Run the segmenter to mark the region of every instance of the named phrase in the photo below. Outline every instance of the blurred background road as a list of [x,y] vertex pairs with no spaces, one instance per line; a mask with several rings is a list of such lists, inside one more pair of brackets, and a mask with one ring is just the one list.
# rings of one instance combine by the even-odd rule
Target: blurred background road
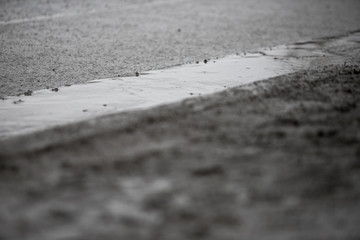
[[70,1],[28,0],[18,1],[0,0],[0,96],[15,95],[26,91],[61,86],[67,84],[82,83],[94,79],[128,75],[140,71],[163,68],[191,61],[224,56],[229,54],[319,37],[337,35],[360,29],[360,0],[320,0],[316,1],[308,0],[186,0],[125,0],[121,1],[113,0]]

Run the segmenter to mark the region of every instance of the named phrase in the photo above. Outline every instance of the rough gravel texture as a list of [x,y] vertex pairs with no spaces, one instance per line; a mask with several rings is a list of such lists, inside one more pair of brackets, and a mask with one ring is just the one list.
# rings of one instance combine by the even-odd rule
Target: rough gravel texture
[[127,75],[151,69],[157,69],[184,63],[188,61],[202,61],[206,58],[220,57],[230,54],[297,41],[342,34],[360,29],[360,1],[354,0],[244,0],[240,1],[236,0],[144,0],[128,1],[109,0],[105,2],[100,0],[59,1],[31,0],[18,1],[2,0],[0,4],[0,97],[18,94],[31,90],[59,87],[67,84],[82,83],[94,79]]
[[360,69],[358,65],[335,67],[297,73],[231,89],[211,96],[187,100],[180,103],[143,111],[107,116],[91,121],[63,127],[5,141],[0,143],[0,239],[211,239],[359,239],[360,205]]

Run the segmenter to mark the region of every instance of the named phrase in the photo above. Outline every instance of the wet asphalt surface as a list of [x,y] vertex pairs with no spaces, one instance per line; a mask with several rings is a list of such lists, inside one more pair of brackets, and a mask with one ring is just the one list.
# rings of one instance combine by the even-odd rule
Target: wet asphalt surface
[[163,68],[191,61],[202,61],[206,58],[218,57],[259,48],[327,36],[343,34],[360,28],[360,17],[358,13],[360,2],[355,0],[321,0],[317,1],[305,0],[249,0],[239,1],[233,0],[219,1],[191,0],[149,1],[142,0],[132,1],[109,1],[105,3],[99,0],[87,1],[0,1],[0,96],[13,95],[48,87],[53,88],[100,78],[130,75],[146,70]]
[[[105,116],[93,120],[60,127],[0,142],[0,239],[251,239],[359,239],[360,234],[358,226],[360,208],[359,173],[360,115],[359,52],[352,53],[347,64],[318,68],[226,90],[219,93],[148,110]],[[346,33],[360,28],[358,12],[360,1],[311,0],[174,1],[107,1],[106,5],[99,1],[15,1],[0,1],[0,58],[1,96],[11,95],[48,87],[53,90],[62,85],[78,83],[97,78],[130,75],[149,69],[158,68],[269,46]]]

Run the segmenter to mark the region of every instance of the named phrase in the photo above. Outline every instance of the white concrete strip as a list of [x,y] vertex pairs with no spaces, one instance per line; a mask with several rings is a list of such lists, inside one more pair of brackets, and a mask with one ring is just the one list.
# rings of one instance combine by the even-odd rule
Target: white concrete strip
[[0,101],[0,138],[5,138],[20,134],[24,134],[55,126],[88,119],[107,114],[125,111],[143,109],[216,92],[229,88],[293,72],[315,66],[343,63],[347,52],[360,50],[360,34],[355,34],[344,38],[296,44],[289,46],[281,46],[271,49],[265,49],[257,53],[234,55],[217,60],[212,59],[207,62],[193,63],[162,70],[151,71],[143,73],[138,77],[120,77],[108,79],[93,80],[88,83],[59,88],[57,92],[47,89],[36,91],[30,96],[12,96]]

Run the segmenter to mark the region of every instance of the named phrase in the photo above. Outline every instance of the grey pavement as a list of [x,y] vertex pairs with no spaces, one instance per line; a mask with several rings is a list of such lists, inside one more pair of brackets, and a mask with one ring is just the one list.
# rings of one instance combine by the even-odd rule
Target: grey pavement
[[26,91],[86,82],[93,79],[130,75],[138,71],[163,68],[191,61],[224,56],[230,54],[320,37],[339,35],[360,29],[360,0],[316,0],[222,0],[170,0],[102,1],[98,0],[84,1],[53,1],[33,0],[20,1],[0,0],[0,96],[20,94]]

